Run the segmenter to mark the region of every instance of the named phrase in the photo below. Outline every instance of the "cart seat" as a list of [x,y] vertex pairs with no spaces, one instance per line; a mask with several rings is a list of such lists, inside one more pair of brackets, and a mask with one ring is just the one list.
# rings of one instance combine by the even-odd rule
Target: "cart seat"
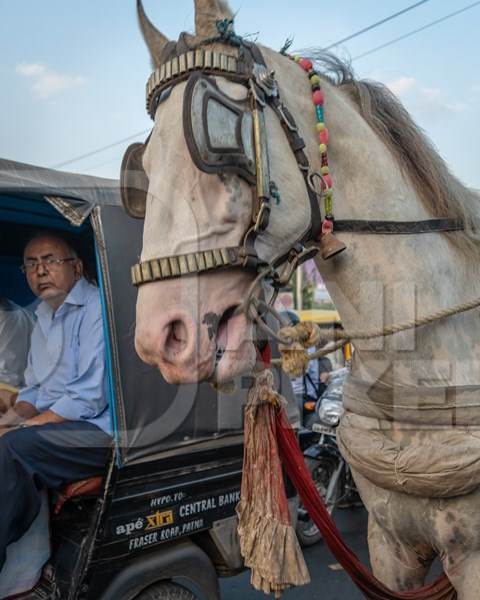
[[101,476],[90,478],[72,483],[61,489],[59,493],[58,498],[55,504],[54,513],[59,514],[64,504],[71,499],[81,497],[95,497],[99,495],[102,489],[103,477]]

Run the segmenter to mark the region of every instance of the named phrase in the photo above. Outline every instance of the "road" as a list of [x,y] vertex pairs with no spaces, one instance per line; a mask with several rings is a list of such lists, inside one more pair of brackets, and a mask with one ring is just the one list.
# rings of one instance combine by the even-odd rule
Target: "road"
[[[305,556],[312,580],[309,585],[291,590],[284,593],[281,600],[364,600],[363,596],[357,589],[343,570],[337,568],[340,566],[322,541],[315,546],[305,549]],[[369,566],[367,546],[367,517],[365,509],[352,509],[338,510],[335,519],[345,541],[365,565]],[[249,584],[249,571],[235,577],[221,580],[221,586],[222,600],[264,600],[272,597],[256,591]]]

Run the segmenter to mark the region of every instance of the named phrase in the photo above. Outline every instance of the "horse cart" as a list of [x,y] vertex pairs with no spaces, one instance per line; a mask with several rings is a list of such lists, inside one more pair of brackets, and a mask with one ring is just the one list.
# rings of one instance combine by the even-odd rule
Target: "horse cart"
[[215,391],[209,384],[168,385],[156,369],[145,364],[137,356],[133,344],[136,292],[129,280],[129,266],[137,261],[141,248],[143,223],[128,217],[122,207],[116,181],[67,174],[3,160],[0,164],[0,277],[3,295],[24,306],[30,304],[33,298],[19,269],[25,239],[36,227],[67,231],[74,235],[82,248],[88,276],[97,282],[101,292],[107,349],[110,406],[114,424],[111,462],[101,478],[71,484],[50,498],[52,553],[40,582],[28,598],[69,600],[198,599],[214,600],[219,597],[218,577],[237,573],[243,566],[236,535],[235,507],[239,501],[243,451],[242,402],[248,384],[239,378],[234,396]]

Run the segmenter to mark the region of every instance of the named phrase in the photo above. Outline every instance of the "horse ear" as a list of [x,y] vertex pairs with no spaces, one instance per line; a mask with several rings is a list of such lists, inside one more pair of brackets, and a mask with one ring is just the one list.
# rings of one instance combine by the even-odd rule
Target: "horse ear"
[[226,0],[195,0],[195,18],[196,34],[198,38],[202,38],[214,36],[218,34],[218,31],[216,25],[217,22],[225,19],[233,19],[233,14]]
[[169,41],[160,31],[158,31],[147,17],[143,7],[142,0],[137,0],[137,12],[139,24],[145,41],[149,50],[154,67],[159,67],[162,63],[162,54],[165,47]]

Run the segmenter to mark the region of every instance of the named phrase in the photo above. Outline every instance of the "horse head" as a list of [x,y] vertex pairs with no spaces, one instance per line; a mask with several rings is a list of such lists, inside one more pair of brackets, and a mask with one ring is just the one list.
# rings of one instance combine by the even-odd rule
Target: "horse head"
[[[349,249],[330,262],[320,258],[345,246],[328,244],[315,258],[346,329],[373,328],[414,317],[418,298],[425,313],[476,296],[477,279],[465,276],[457,260],[478,264],[478,195],[461,185],[393,94],[379,83],[356,80],[348,65],[320,51],[315,57],[325,65],[317,74],[308,60],[297,63],[289,57],[236,36],[231,12],[223,1],[196,0],[196,36],[182,34],[177,42],[168,41],[148,20],[138,2],[141,26],[155,69],[147,84],[147,107],[155,125],[146,143],[132,146],[124,158],[122,183],[124,203],[131,215],[145,218],[142,258],[133,269],[133,281],[138,287],[136,349],[143,360],[158,367],[168,381],[178,383],[212,379],[220,382],[251,370],[256,360],[253,323],[269,299],[300,261],[314,254],[325,240],[333,240],[324,226],[332,216],[328,200],[333,176],[336,192],[335,225]],[[454,336],[454,321],[446,321],[434,328],[423,329],[416,336],[417,344],[397,336],[391,343],[380,340],[356,344],[356,361],[365,379],[373,381],[395,363],[403,383],[416,383],[421,374],[411,368],[413,362],[432,374],[431,358],[440,353],[435,331],[442,329],[444,339],[454,338],[447,352],[458,358],[455,381],[470,382],[471,378],[461,341]],[[433,217],[443,226],[435,229],[427,221]],[[432,280],[431,273],[438,269],[445,277]],[[418,236],[424,226],[437,233]],[[323,120],[323,99],[327,113],[327,132]],[[400,235],[402,221],[411,235]],[[326,143],[330,165],[326,165]]]
[[[314,243],[312,220],[319,230],[318,199],[305,180],[309,167],[301,131],[316,119],[308,79],[299,67],[287,57],[237,38],[232,28],[233,16],[224,1],[196,0],[196,36],[182,34],[177,42],[171,42],[148,21],[140,1],[138,7],[140,24],[156,70],[147,84],[147,105],[155,125],[145,145],[135,144],[126,153],[122,170],[123,203],[132,215],[145,218],[141,263],[133,269],[138,287],[136,349],[143,360],[158,367],[169,382],[181,383],[207,379],[222,381],[251,370],[256,360],[253,326],[245,299],[271,293],[269,283],[262,289],[263,272],[275,273],[272,265],[283,265],[296,256]],[[285,108],[297,94],[304,119],[297,124]],[[309,153],[314,156],[317,144],[311,139]]]

